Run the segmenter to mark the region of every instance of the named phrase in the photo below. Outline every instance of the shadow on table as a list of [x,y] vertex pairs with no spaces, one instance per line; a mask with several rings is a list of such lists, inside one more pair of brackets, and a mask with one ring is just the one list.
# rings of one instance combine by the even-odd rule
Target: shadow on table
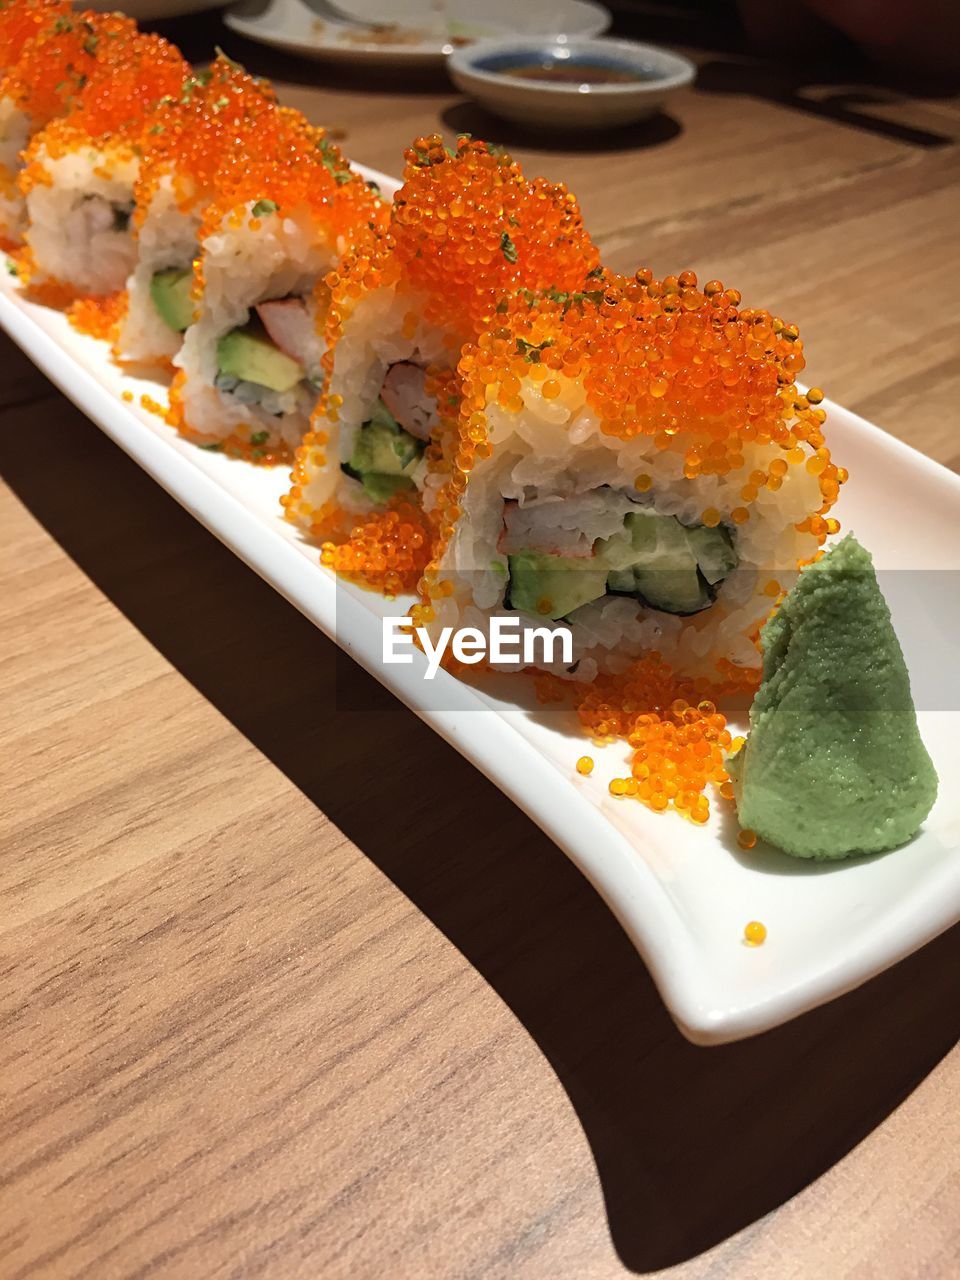
[[[559,851],[506,798],[359,669],[337,658],[334,646],[212,538],[87,422],[60,401],[47,416],[43,453],[10,409],[0,416],[0,471],[24,504],[94,582],[175,667],[337,824],[483,975],[539,1044],[575,1106],[597,1162],[613,1240],[626,1267],[646,1272],[696,1256],[785,1202],[857,1144],[912,1090],[956,1041],[960,1027],[960,972],[957,929],[853,994],[761,1037],[722,1048],[695,1049],[676,1033],[642,964],[602,902]],[[389,765],[400,754],[418,759],[424,794],[411,796],[408,770],[395,779]]]
[[580,149],[594,153],[648,149],[671,141],[682,133],[682,125],[672,116],[664,112],[659,112],[640,122],[599,130],[572,131],[564,126],[549,130],[537,125],[526,126],[498,117],[470,99],[462,99],[445,108],[440,118],[445,129],[450,135],[468,134],[485,139],[496,145],[510,147],[525,147],[543,152],[558,151],[569,153]]
[[796,70],[772,61],[745,58],[732,60],[710,59],[700,66],[695,90],[706,94],[747,96],[762,99],[777,105],[921,149],[934,149],[953,145],[957,140],[954,134],[909,124],[884,117],[881,113],[913,99],[922,99],[956,91],[956,86],[911,80],[886,80],[876,70],[846,66],[810,68],[801,65]]

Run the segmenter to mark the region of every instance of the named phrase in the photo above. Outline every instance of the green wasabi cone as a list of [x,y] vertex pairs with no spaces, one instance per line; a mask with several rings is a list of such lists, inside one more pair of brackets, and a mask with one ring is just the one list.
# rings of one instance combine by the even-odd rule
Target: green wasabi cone
[[793,856],[827,860],[891,849],[912,837],[935,803],[938,777],[921,739],[904,659],[869,555],[850,534],[820,560],[807,568],[762,631],[763,680],[750,711],[750,733],[745,745],[729,764],[741,825]]

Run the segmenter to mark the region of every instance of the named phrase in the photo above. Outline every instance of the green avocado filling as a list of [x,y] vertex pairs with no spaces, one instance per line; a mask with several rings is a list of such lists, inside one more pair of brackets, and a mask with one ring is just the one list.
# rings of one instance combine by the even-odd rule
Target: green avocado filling
[[304,368],[299,362],[279,350],[273,343],[260,323],[254,319],[244,327],[231,330],[220,338],[217,347],[217,359],[219,374],[225,379],[235,379],[239,382],[253,384],[280,393],[291,391],[305,376]]
[[656,610],[681,615],[697,613],[713,604],[718,587],[739,562],[727,527],[686,526],[675,518],[641,510],[625,516],[623,532],[596,542],[591,558],[568,557],[524,551],[508,557],[510,577],[505,607],[554,620],[564,618],[583,605],[609,594],[628,595]]
[[416,488],[411,475],[425,448],[425,444],[401,428],[379,397],[373,414],[357,433],[350,459],[341,468],[345,473],[360,481],[368,497],[375,503],[384,503],[396,493]]
[[849,535],[820,560],[803,571],[797,583],[762,630],[763,680],[750,712],[750,731],[746,744],[729,763],[741,824],[790,855],[829,860],[891,849],[910,839],[928,814],[937,794],[937,777],[918,730],[906,666],[869,554]]
[[172,268],[155,273],[151,278],[150,293],[153,304],[160,317],[168,327],[176,332],[183,332],[192,324],[194,305],[192,298],[193,270]]

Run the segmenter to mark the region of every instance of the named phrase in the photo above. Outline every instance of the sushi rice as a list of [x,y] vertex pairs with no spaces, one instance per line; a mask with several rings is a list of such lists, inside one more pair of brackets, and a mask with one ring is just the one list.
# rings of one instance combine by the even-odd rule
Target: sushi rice
[[31,283],[57,282],[79,294],[101,296],[121,290],[136,261],[137,249],[129,226],[133,207],[133,188],[139,165],[139,155],[126,143],[82,146],[61,155],[51,155],[41,140],[30,159],[37,175],[28,192],[25,203],[30,226],[25,236],[33,264]]
[[182,334],[165,322],[153,301],[152,286],[155,275],[166,270],[191,270],[198,250],[198,235],[203,211],[192,202],[185,207],[182,190],[178,190],[172,174],[164,174],[153,194],[141,225],[135,228],[134,261],[126,279],[127,305],[114,346],[117,357],[128,362],[164,362],[172,360],[182,344]]

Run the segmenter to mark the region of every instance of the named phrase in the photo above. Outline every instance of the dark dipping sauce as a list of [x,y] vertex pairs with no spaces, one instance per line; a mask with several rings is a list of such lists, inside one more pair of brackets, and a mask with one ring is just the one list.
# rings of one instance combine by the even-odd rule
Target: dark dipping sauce
[[517,65],[499,66],[495,68],[499,74],[523,80],[578,84],[633,84],[645,80],[641,74],[628,68],[597,63],[575,62],[567,60],[551,60],[543,62],[534,62]]

